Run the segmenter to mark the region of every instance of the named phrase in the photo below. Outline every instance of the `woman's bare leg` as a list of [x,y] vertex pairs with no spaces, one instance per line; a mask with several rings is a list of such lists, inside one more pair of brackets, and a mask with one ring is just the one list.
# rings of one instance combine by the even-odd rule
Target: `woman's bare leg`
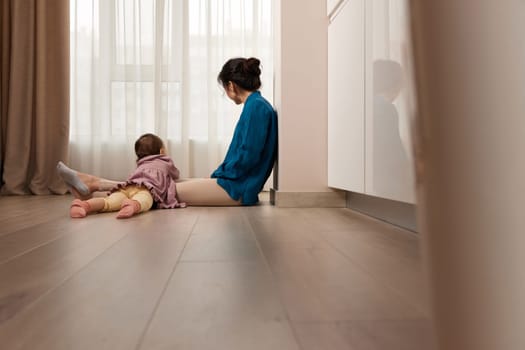
[[195,179],[184,179],[177,182],[177,195],[180,202],[184,202],[189,206],[237,206],[241,205],[240,201],[233,200],[223,188],[217,184],[217,180],[210,178],[197,178]]
[[57,165],[57,171],[66,184],[71,188],[71,193],[77,198],[85,199],[86,198],[90,198],[92,193],[98,191],[109,191],[122,182],[105,179],[89,174],[79,172],[66,166],[64,163],[60,162]]

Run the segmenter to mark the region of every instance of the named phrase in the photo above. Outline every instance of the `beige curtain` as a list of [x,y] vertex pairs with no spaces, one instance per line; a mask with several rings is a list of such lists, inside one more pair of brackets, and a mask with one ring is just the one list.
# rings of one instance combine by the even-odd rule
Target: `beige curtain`
[[69,0],[3,0],[0,11],[1,31],[1,81],[0,102],[1,106],[0,125],[0,160],[1,194],[37,194],[64,193],[66,189],[55,173],[55,167],[58,160],[67,159],[67,151],[69,135]]

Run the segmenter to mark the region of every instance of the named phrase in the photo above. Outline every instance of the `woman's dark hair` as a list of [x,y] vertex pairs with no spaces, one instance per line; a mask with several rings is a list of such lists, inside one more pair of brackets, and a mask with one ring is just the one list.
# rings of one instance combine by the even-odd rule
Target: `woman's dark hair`
[[260,67],[260,60],[252,57],[253,58],[233,58],[227,61],[222,68],[222,69],[218,76],[217,81],[225,87],[230,81],[236,84],[243,89],[250,91],[254,91],[259,89],[261,85],[260,76],[261,72]]
[[137,156],[137,161],[147,156],[160,154],[161,148],[163,148],[163,141],[157,136],[153,134],[148,133],[141,136],[136,140],[135,145],[135,152]]

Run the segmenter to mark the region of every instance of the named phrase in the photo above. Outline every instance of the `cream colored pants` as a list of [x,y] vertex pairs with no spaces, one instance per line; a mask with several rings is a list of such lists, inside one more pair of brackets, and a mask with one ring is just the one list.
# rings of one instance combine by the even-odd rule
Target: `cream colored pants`
[[152,195],[145,187],[129,185],[117,191],[112,193],[107,197],[103,198],[105,202],[104,207],[101,211],[103,212],[118,211],[121,209],[122,203],[125,199],[130,199],[135,200],[139,202],[141,207],[140,212],[148,211],[152,207],[153,201]]
[[185,203],[190,206],[235,206],[242,205],[240,201],[233,200],[221,186],[217,184],[217,180],[213,178],[191,178],[189,179],[182,179],[177,181],[177,193],[179,201]]

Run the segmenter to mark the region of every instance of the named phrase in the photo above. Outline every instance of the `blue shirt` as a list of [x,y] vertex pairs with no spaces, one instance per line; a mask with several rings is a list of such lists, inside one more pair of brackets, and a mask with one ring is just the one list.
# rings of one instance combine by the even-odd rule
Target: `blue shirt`
[[246,100],[243,109],[234,131],[233,137],[223,163],[212,173],[211,177],[216,178],[219,185],[235,200],[241,200],[242,205],[251,205],[258,202],[258,194],[262,189],[272,170],[275,161],[277,149],[277,115],[271,104],[261,96],[260,91],[253,91]]

